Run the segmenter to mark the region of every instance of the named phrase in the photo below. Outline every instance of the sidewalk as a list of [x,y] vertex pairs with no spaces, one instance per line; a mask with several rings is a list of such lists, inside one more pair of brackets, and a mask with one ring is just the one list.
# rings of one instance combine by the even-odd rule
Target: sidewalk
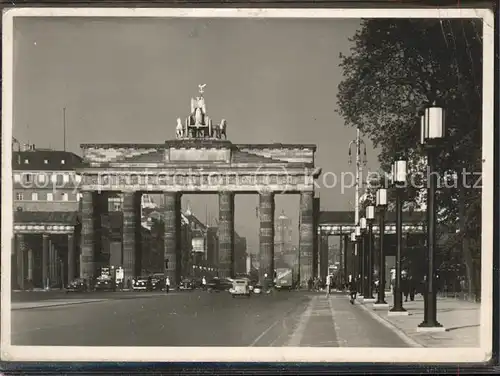
[[[402,332],[415,341],[425,347],[432,347],[436,348],[445,347],[479,347],[480,321],[480,304],[452,298],[437,298],[437,318],[447,331],[441,332],[417,332],[418,325],[423,321],[424,315],[424,303],[423,299],[420,295],[416,297],[414,302],[403,302],[403,307],[410,313],[406,316],[388,316],[388,309],[374,310],[373,303],[358,303],[360,307],[374,316],[378,316],[391,326],[393,330]],[[386,300],[392,308],[393,298],[387,293]]]

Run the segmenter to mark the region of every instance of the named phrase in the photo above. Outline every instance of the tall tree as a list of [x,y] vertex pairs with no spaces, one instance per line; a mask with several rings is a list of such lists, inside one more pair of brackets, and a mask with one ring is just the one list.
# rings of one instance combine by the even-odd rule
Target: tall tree
[[[456,249],[458,244],[462,245],[463,258],[467,266],[469,284],[473,290],[478,291],[481,223],[481,187],[472,187],[472,181],[477,178],[482,166],[482,52],[481,21],[458,19],[377,19],[363,21],[361,27],[351,39],[353,46],[349,55],[340,55],[344,78],[339,86],[338,101],[339,112],[347,126],[357,127],[368,136],[380,151],[379,159],[383,170],[388,173],[396,155],[404,154],[411,171],[424,174],[422,159],[424,155],[419,146],[420,132],[420,112],[425,104],[438,101],[446,110],[447,133],[439,159],[439,171],[442,177],[437,199],[440,210],[440,222],[458,227],[459,231],[449,246]],[[418,196],[425,195],[425,191],[410,185],[407,199],[416,203]],[[462,171],[468,171],[468,184],[463,186]]]

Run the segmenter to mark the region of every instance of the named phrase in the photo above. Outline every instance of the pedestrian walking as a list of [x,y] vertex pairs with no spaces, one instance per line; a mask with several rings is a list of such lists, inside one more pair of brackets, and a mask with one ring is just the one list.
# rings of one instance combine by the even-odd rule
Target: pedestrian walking
[[203,276],[202,281],[202,287],[203,291],[206,291],[206,284],[207,282],[205,276]]
[[327,276],[326,281],[326,297],[328,298],[330,296],[331,286],[332,279],[331,276]]
[[357,294],[357,282],[353,277],[350,282],[349,290],[350,296],[350,300],[351,304],[354,304]]
[[166,294],[167,293],[169,293],[170,287],[170,279],[168,276],[165,281]]

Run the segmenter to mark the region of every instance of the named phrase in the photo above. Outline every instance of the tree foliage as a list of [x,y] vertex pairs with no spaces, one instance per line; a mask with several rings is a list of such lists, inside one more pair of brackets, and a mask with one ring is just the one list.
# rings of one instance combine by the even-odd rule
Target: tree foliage
[[[420,171],[427,165],[422,162],[423,152],[420,148],[420,114],[426,104],[436,102],[446,109],[447,134],[439,158],[439,171],[442,175],[440,182],[445,183],[445,173],[451,171],[455,172],[438,191],[437,201],[442,221],[457,226],[459,214],[459,199],[466,202],[461,214],[466,215],[465,226],[457,237],[473,239],[475,251],[479,252],[481,213],[481,190],[472,186],[471,182],[479,177],[471,175],[482,170],[482,25],[480,20],[400,19],[363,20],[361,27],[350,40],[354,44],[349,55],[341,55],[341,66],[344,77],[339,85],[338,102],[338,112],[344,119],[347,126],[359,128],[363,134],[369,138],[380,151],[379,160],[383,171],[390,172],[390,167],[397,156],[403,155],[408,161],[409,169],[414,172]],[[425,194],[425,190],[410,186],[407,190],[407,200],[415,203],[418,195]],[[470,175],[468,188],[460,189],[462,180],[461,173],[465,169]]]

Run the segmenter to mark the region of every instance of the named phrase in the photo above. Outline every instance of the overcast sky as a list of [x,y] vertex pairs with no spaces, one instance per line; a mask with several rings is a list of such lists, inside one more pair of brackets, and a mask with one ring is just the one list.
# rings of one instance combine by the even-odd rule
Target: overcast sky
[[[201,19],[15,18],[14,53],[14,137],[37,146],[58,149],[63,148],[62,109],[66,107],[67,149],[80,154],[80,143],[156,143],[175,138],[176,118],[189,116],[191,97],[196,96],[199,84],[206,84],[205,93],[208,114],[215,121],[225,118],[228,123],[228,139],[234,143],[312,143],[317,145],[316,165],[340,177],[341,172],[354,171],[348,164],[348,144],[355,136],[355,130],[344,126],[343,120],[335,113],[337,87],[342,78],[339,66],[339,52],[348,53],[350,45],[349,39],[360,25],[359,20]],[[258,250],[258,220],[254,213],[259,199],[256,194],[236,197],[236,231],[247,238],[249,249]],[[353,188],[342,191],[338,184],[335,188],[320,188],[321,210],[351,210],[354,196]],[[218,203],[214,195],[185,195],[183,199],[183,209],[189,203],[192,210],[201,219],[218,217]],[[298,207],[299,199],[296,194],[276,197],[276,215],[283,210],[293,220],[295,241],[297,241]],[[370,144],[368,149],[369,169],[378,169],[377,158]]]

